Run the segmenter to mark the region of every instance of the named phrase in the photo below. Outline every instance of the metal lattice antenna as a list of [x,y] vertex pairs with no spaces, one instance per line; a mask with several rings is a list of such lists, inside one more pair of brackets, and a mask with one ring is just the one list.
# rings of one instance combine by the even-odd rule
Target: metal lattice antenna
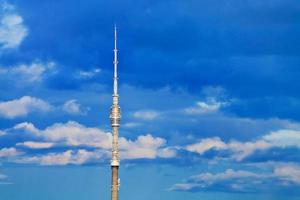
[[118,95],[118,81],[117,83],[118,79],[117,72],[118,59],[117,55],[118,57],[117,52],[118,52],[117,47],[117,28],[115,24],[114,29],[114,63],[113,61],[114,65],[114,95]]

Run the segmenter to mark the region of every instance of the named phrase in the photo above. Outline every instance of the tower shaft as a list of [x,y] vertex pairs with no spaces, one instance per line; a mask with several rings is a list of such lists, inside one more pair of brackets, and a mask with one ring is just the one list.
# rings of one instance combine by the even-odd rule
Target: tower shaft
[[111,107],[110,116],[111,125],[112,129],[112,153],[111,168],[112,172],[111,189],[111,200],[118,200],[119,186],[119,155],[118,144],[119,130],[121,114],[121,110],[119,105],[118,84],[117,67],[118,63],[117,54],[117,31],[115,26],[114,33],[114,60],[113,62],[114,66],[113,87],[113,103]]
[[119,193],[118,195],[119,189],[119,185],[118,170],[119,166],[111,166],[112,174],[112,188],[111,199],[114,200],[118,200],[118,199]]

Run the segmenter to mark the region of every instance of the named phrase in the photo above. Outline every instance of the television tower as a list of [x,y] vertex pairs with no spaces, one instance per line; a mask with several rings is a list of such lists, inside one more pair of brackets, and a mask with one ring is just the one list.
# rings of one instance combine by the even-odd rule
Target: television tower
[[119,187],[120,185],[119,177],[118,173],[119,169],[119,159],[118,140],[119,130],[121,114],[121,110],[119,105],[118,84],[117,67],[118,63],[117,54],[117,29],[115,25],[114,32],[114,60],[113,62],[114,66],[113,87],[113,103],[111,107],[110,114],[110,119],[112,130],[112,152],[111,169],[112,171],[111,200],[118,200]]

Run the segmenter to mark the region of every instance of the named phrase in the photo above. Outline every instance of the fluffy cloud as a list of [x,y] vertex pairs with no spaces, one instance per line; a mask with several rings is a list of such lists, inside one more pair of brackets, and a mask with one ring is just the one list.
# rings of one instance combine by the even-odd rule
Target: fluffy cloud
[[0,158],[6,158],[6,157],[8,158],[17,156],[22,154],[24,153],[17,150],[15,149],[17,148],[12,147],[10,148],[6,148],[0,149]]
[[48,62],[44,63],[39,61],[36,61],[29,64],[20,64],[15,66],[5,67],[0,68],[0,74],[2,74],[10,76],[17,77],[19,81],[21,81],[31,83],[37,82],[42,80],[44,75],[52,70],[53,70],[56,64],[53,62]]
[[23,22],[23,18],[15,11],[15,7],[12,5],[7,3],[3,3],[1,6],[1,10],[3,14],[2,13],[0,24],[0,47],[3,49],[9,49],[16,48],[21,44],[23,40],[27,35],[28,34],[28,30],[24,24]]
[[31,141],[27,141],[22,143],[18,143],[15,145],[20,146],[21,146],[34,149],[45,149],[50,148],[54,146],[54,143],[48,142],[37,142]]
[[64,111],[70,114],[76,115],[80,114],[78,115],[85,115],[88,109],[86,108],[82,108],[82,106],[78,103],[76,99],[71,99],[73,100],[69,100],[65,102],[62,108],[63,110]]
[[287,181],[295,182],[293,183],[298,184],[300,185],[300,166],[296,165],[285,165],[277,167],[276,167],[274,171],[274,175],[278,177],[282,177],[280,178]]
[[[124,137],[119,138],[120,155],[123,160],[144,159],[171,158],[175,158],[180,154],[186,152],[193,152],[202,156],[212,150],[217,153],[211,154],[217,158],[230,159],[241,162],[253,155],[259,155],[255,153],[265,152],[273,148],[277,148],[282,149],[286,147],[294,147],[298,148],[299,143],[297,143],[298,133],[297,131],[285,130],[278,130],[252,141],[243,141],[231,140],[227,142],[217,137],[209,138],[205,138],[196,143],[191,144],[184,146],[179,146],[173,147],[167,145],[167,141],[163,138],[159,137],[155,137],[151,134],[141,135],[134,139],[128,139]],[[59,155],[63,152],[55,152],[61,147],[73,150],[79,148],[89,150],[100,150],[110,156],[110,152],[112,139],[111,133],[102,130],[94,127],[87,127],[74,121],[70,121],[66,123],[57,123],[43,129],[36,128],[33,124],[26,122],[15,125],[12,129],[7,129],[5,135],[10,135],[9,131],[27,133],[31,134],[30,140],[18,142],[16,147],[22,147],[34,149],[53,149],[54,153]],[[290,134],[283,134],[284,131]],[[294,141],[292,143],[286,141]],[[188,154],[193,156],[195,154]],[[279,141],[285,141],[284,143]]]
[[158,118],[161,114],[159,112],[152,110],[140,110],[142,111],[137,111],[133,113],[133,117],[141,120],[153,120]]
[[192,107],[191,107],[184,109],[184,112],[189,115],[193,115],[204,114],[214,113],[218,112],[221,108],[229,105],[230,103],[231,102],[226,102],[218,101],[214,98],[208,98],[207,101],[198,101],[196,106]]
[[232,140],[226,143],[217,137],[211,138],[207,138],[203,139],[196,143],[189,145],[185,147],[186,151],[195,152],[201,155],[210,150],[222,151],[225,150],[230,152],[231,156],[234,160],[241,161],[247,157],[251,155],[257,151],[262,151],[277,147],[278,148],[293,147],[300,148],[300,131],[294,130],[277,130],[279,131],[274,131],[269,134],[263,136],[257,140],[253,141],[247,141],[243,142]]
[[34,134],[40,137],[49,142],[60,143],[70,146],[86,146],[105,149],[110,149],[111,145],[111,135],[109,132],[105,132],[97,128],[90,128],[73,121],[70,121],[64,124],[58,123],[46,128],[45,130],[40,130]]
[[209,138],[203,139],[198,143],[192,144],[187,146],[186,148],[187,150],[192,152],[196,152],[200,154],[202,154],[211,149],[222,150],[227,148],[227,146],[220,138],[216,137],[212,138]]
[[22,123],[20,123],[14,126],[13,129],[16,130],[21,129],[26,131],[27,132],[37,134],[39,133],[39,131],[32,123],[24,122]]
[[171,149],[165,148],[160,148],[165,145],[166,141],[165,139],[157,137],[156,138],[149,134],[145,135],[138,136],[138,137],[135,141],[127,140],[121,137],[120,144],[121,155],[123,159],[136,159],[145,158],[152,159],[160,157],[164,158],[173,157],[176,155],[175,151]]
[[68,150],[64,152],[58,153],[51,153],[44,155],[39,156],[25,157],[18,160],[16,161],[19,163],[31,163],[43,165],[70,165],[68,164],[80,165],[88,162],[89,161],[101,158],[103,155],[103,153],[99,151],[95,151],[93,152],[82,149],[80,149],[76,151],[70,150]]
[[[58,123],[48,127],[43,130],[36,128],[33,124],[26,122],[17,125],[13,127],[14,132],[24,132],[31,134],[35,139],[35,141],[28,141],[17,143],[17,147],[24,147],[34,149],[50,149],[59,146],[72,149],[77,148],[82,149],[79,151],[69,150],[65,152],[57,152],[44,155],[40,155],[26,156],[16,162],[25,163],[37,163],[51,165],[55,165],[56,162],[58,165],[71,164],[82,164],[90,161],[94,161],[101,158],[106,159],[110,158],[112,139],[111,133],[100,130],[102,129],[87,127],[74,121],[70,121],[66,123]],[[150,134],[138,136],[135,140],[126,139],[125,137],[120,137],[119,139],[120,155],[123,160],[143,159],[170,158],[176,156],[176,149],[166,146],[166,140],[159,137],[155,137]],[[92,151],[89,149],[95,149]],[[101,156],[99,157],[98,152]]]
[[277,130],[279,131],[274,131],[269,134],[264,136],[263,139],[270,143],[271,143],[277,146],[284,147],[292,146],[299,147],[300,149],[300,131],[296,130]]
[[298,165],[288,164],[284,164],[286,165],[277,166],[270,172],[261,173],[243,170],[238,170],[228,169],[223,172],[212,174],[214,173],[202,173],[198,175],[192,176],[186,181],[183,183],[179,183],[174,185],[170,188],[171,190],[186,191],[216,191],[239,192],[247,192],[262,191],[260,192],[270,191],[271,187],[280,188],[282,189],[290,187],[300,187],[300,168]]
[[24,97],[14,100],[4,102],[0,102],[0,116],[7,118],[15,118],[21,116],[25,116],[32,112],[38,111],[41,112],[47,112],[51,110],[51,106],[49,103],[37,98],[32,97],[28,96],[24,96]]

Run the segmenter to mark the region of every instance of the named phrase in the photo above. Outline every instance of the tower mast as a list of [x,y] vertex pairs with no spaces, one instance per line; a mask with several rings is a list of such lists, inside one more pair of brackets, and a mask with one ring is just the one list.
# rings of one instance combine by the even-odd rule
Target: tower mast
[[113,87],[113,103],[111,107],[110,116],[111,125],[112,129],[112,152],[111,169],[112,171],[111,200],[118,200],[119,186],[119,173],[118,175],[119,167],[119,157],[118,142],[119,128],[120,124],[121,112],[119,104],[118,85],[118,81],[117,68],[118,64],[117,51],[118,53],[117,46],[117,29],[115,25],[114,30],[114,60],[113,62],[114,66]]

